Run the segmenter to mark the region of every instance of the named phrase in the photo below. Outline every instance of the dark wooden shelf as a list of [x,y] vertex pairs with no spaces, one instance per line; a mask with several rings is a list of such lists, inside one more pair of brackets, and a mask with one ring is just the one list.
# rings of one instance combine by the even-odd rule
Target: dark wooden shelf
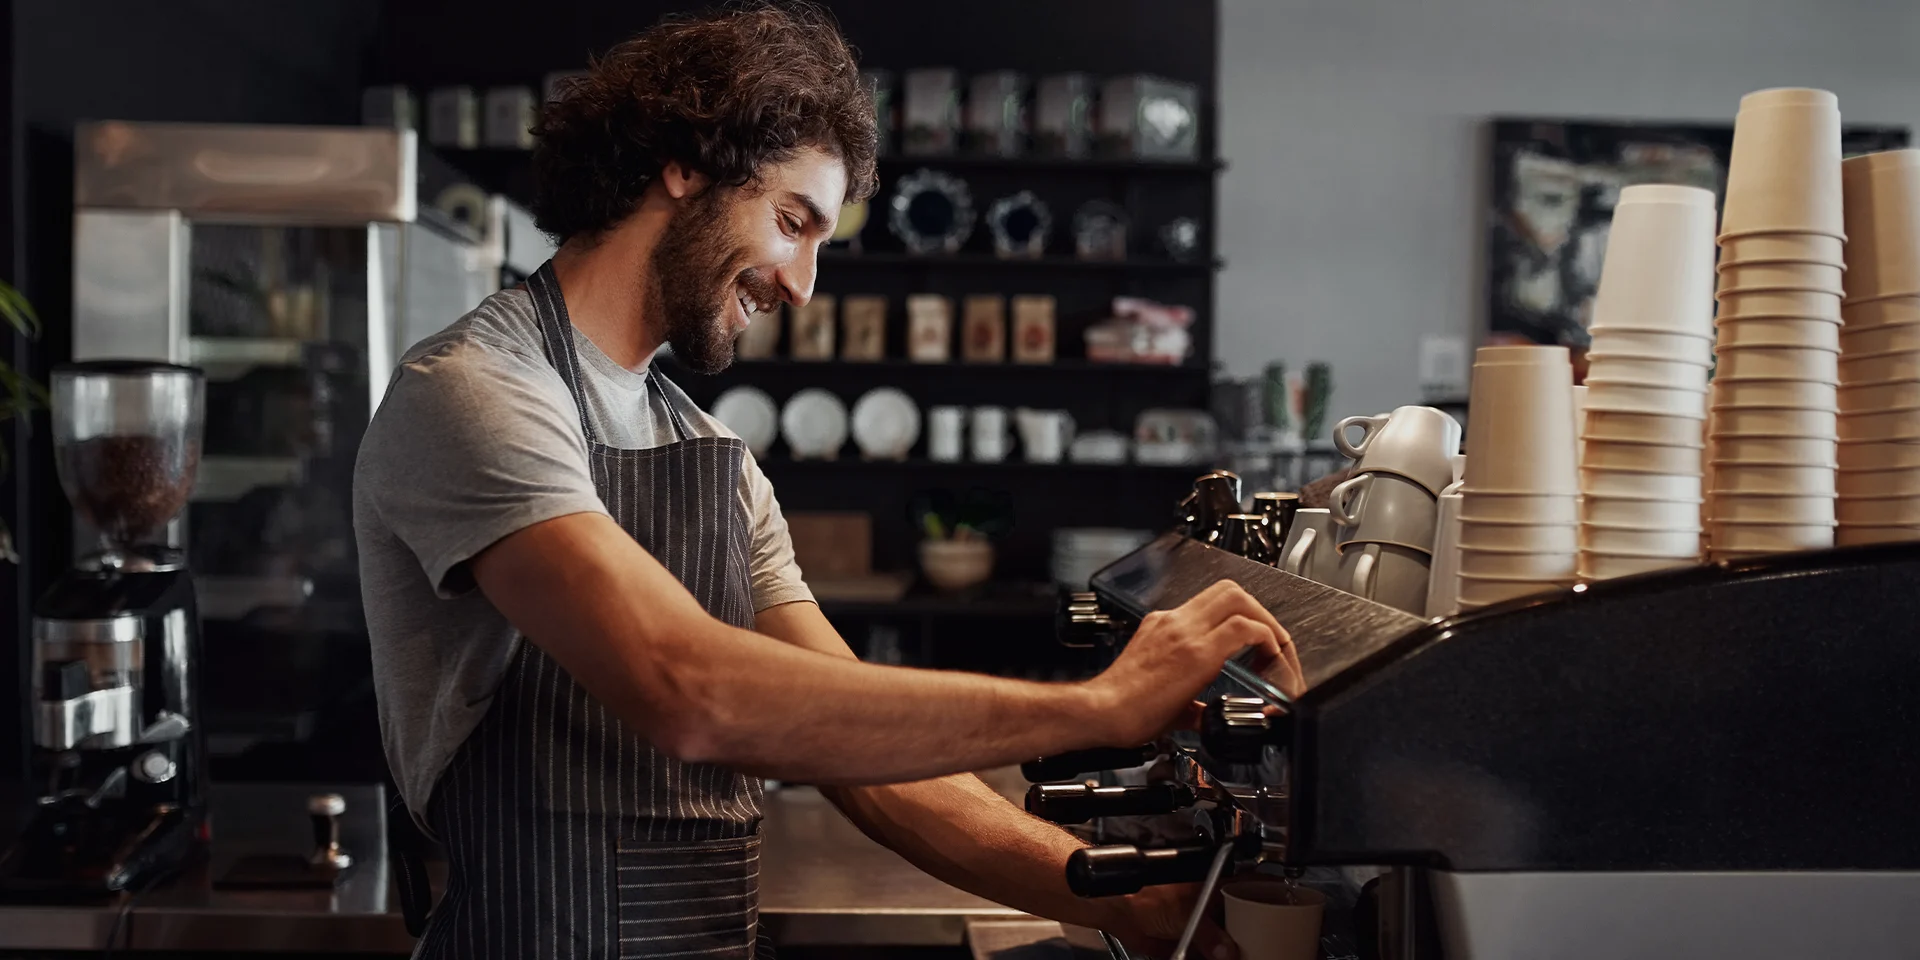
[[958,169],[999,169],[1021,171],[1056,171],[1066,173],[1149,174],[1214,174],[1227,168],[1226,160],[1173,161],[1114,158],[1070,158],[1038,156],[1003,157],[962,154],[924,155],[893,154],[878,158],[880,166],[892,168],[914,166],[939,167]]
[[1185,262],[1164,258],[1133,258],[1122,260],[1084,260],[1072,257],[1004,258],[982,254],[923,255],[894,252],[853,253],[841,250],[828,249],[820,252],[819,261],[822,266],[840,267],[991,270],[996,269],[1059,270],[1181,274],[1204,274],[1224,267],[1224,261],[1219,259]]

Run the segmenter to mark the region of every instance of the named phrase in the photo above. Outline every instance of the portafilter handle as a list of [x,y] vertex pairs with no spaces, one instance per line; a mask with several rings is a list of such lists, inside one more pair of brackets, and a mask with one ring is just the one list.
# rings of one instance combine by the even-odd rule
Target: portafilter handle
[[1028,813],[1051,822],[1064,825],[1082,824],[1094,819],[1111,816],[1146,816],[1170,813],[1196,803],[1196,797],[1191,790],[1179,784],[1165,783],[1125,786],[1092,786],[1082,783],[1034,784],[1025,796],[1025,808]]
[[1144,744],[1132,747],[1102,747],[1070,752],[1029,761],[1021,766],[1022,775],[1031,783],[1047,783],[1071,779],[1083,773],[1139,767],[1155,759],[1161,753],[1157,744]]
[[[1147,886],[1200,882],[1207,877],[1222,847],[1218,844],[1201,843],[1170,847],[1145,849],[1132,845],[1113,845],[1082,848],[1070,854],[1066,868],[1066,878],[1070,890],[1081,897],[1106,897],[1135,893]],[[1262,843],[1257,835],[1249,834],[1232,839],[1229,860],[1253,862],[1259,855]]]

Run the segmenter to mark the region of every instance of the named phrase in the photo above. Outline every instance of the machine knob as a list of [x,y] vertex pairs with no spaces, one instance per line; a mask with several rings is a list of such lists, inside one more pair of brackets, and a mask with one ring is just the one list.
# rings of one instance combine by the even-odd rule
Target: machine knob
[[1177,784],[1161,783],[1133,786],[1110,786],[1102,787],[1070,783],[1066,784],[1036,784],[1029,789],[1025,799],[1025,808],[1028,813],[1057,824],[1068,825],[1085,823],[1093,819],[1110,816],[1141,816],[1165,814],[1193,804],[1196,799],[1191,791]]
[[1282,714],[1269,714],[1265,702],[1256,698],[1223,697],[1207,706],[1202,716],[1201,744],[1210,756],[1227,763],[1247,764],[1258,763],[1265,747],[1284,745],[1290,732]]
[[134,779],[146,784],[162,784],[170,781],[177,775],[177,764],[161,750],[149,750],[136,758],[131,765],[131,774]]

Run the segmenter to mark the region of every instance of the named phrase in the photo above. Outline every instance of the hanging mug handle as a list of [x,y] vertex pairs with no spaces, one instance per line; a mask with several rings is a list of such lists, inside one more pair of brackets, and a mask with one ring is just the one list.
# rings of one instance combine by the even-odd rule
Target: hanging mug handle
[[[1336,448],[1347,457],[1357,460],[1362,458],[1369,443],[1381,427],[1386,424],[1390,414],[1381,414],[1370,416],[1354,416],[1343,419],[1336,424],[1333,437]],[[1364,426],[1364,431],[1358,444],[1350,443],[1347,437],[1347,431],[1354,426]]]
[[[1369,473],[1362,473],[1349,478],[1333,488],[1329,496],[1329,505],[1332,518],[1341,526],[1353,527],[1358,525],[1360,509],[1364,504],[1364,494],[1370,487],[1373,475]],[[1349,503],[1350,499],[1358,502]]]
[[1282,559],[1280,568],[1283,572],[1306,578],[1306,562],[1311,554],[1319,532],[1317,529],[1309,527],[1302,532],[1300,536]]
[[1361,556],[1356,562],[1349,581],[1349,592],[1366,599],[1372,599],[1374,585],[1373,581],[1377,562],[1377,553],[1363,551]]

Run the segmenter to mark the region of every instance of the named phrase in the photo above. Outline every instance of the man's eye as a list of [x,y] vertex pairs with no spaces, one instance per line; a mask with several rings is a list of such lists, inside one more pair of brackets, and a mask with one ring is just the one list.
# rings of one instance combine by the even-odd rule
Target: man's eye
[[801,226],[797,220],[790,218],[782,218],[783,229],[790,235],[796,235],[800,232]]

